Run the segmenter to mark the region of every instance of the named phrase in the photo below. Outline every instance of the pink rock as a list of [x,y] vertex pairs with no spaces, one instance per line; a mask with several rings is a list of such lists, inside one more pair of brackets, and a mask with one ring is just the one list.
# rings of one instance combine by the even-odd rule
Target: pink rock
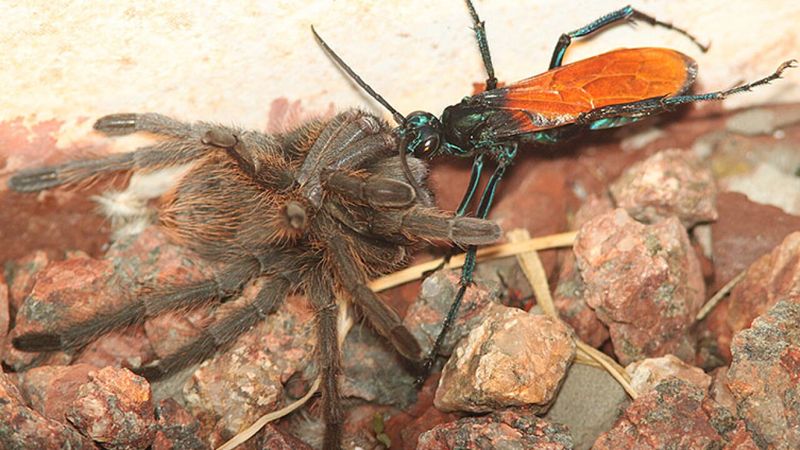
[[152,445],[152,450],[173,450],[182,449],[191,450],[195,449],[199,450],[208,448],[207,444],[203,442],[199,435],[199,422],[174,399],[170,398],[161,401],[156,409],[157,424],[158,430]]
[[639,359],[671,353],[686,361],[693,361],[695,352],[694,341],[688,330],[705,299],[705,288],[699,264],[685,229],[675,217],[648,226],[634,221],[625,210],[619,209],[593,218],[581,228],[573,248],[586,289],[586,301],[608,327],[616,355],[624,365]]
[[[427,354],[432,346],[441,329],[443,321],[448,311],[458,289],[460,276],[460,271],[438,271],[425,279],[422,284],[418,299],[409,309],[403,323],[417,340],[420,344],[423,354]],[[483,320],[486,309],[496,301],[498,294],[479,283],[475,283],[468,288],[463,299],[457,316],[440,349],[440,354],[445,356],[451,354],[456,344]]]
[[708,222],[717,219],[715,204],[717,188],[712,174],[693,153],[679,150],[666,150],[655,154],[646,159],[631,166],[609,188],[617,207],[626,209],[631,216],[640,221],[647,223],[654,223],[675,215],[687,229],[700,222]]
[[421,435],[438,425],[444,423],[451,422],[459,418],[454,413],[445,413],[434,407],[430,407],[420,416],[415,418],[406,425],[402,427],[397,438],[391,439],[391,442],[399,448],[408,449],[416,449]]
[[428,378],[419,390],[416,403],[409,408],[396,414],[385,422],[385,430],[394,448],[411,450],[416,449],[419,436],[437,425],[459,419],[456,414],[444,412],[434,407],[433,402],[441,373],[437,372]]
[[142,378],[125,369],[108,367],[89,373],[89,381],[78,388],[77,397],[65,417],[84,434],[108,449],[144,449],[149,447],[155,438],[156,428],[153,406],[149,384]]
[[119,366],[129,368],[139,367],[156,358],[151,342],[141,327],[133,327],[125,330],[112,332],[99,337],[84,348],[72,358],[72,364],[87,364],[98,367],[111,366]]
[[519,309],[493,305],[486,313],[483,320],[457,347],[444,368],[434,403],[437,408],[447,411],[461,411],[484,412],[510,406],[535,405],[538,410],[545,410],[557,391],[576,352],[574,336],[569,327],[559,321],[546,316],[526,313]]
[[11,277],[9,280],[9,291],[11,306],[13,311],[18,311],[24,300],[29,294],[34,284],[37,273],[43,269],[50,263],[50,259],[44,251],[36,251],[14,262],[11,268]]
[[735,414],[736,412],[736,401],[732,393],[728,387],[728,367],[724,366],[716,369],[711,373],[712,379],[712,383],[709,389],[709,395],[719,404]]
[[632,363],[625,368],[627,373],[631,378],[631,383],[634,389],[640,394],[653,389],[657,385],[668,378],[672,377],[680,379],[702,389],[704,392],[708,390],[712,380],[703,370],[685,363],[673,355],[664,355],[666,356],[655,358],[649,358]]
[[78,392],[81,386],[89,382],[90,378],[89,374],[97,370],[97,367],[85,364],[79,364],[70,366],[42,366],[34,368],[20,374],[20,389],[29,404],[40,413],[51,419],[64,422],[66,413],[72,406],[79,396]]
[[791,215],[774,206],[764,205],[751,201],[743,194],[731,192],[722,192],[718,197],[719,220],[712,223],[713,251],[716,275],[713,290],[717,290],[749,266],[760,257],[772,251],[789,234],[800,229],[800,216]]
[[271,424],[267,424],[261,432],[258,438],[260,449],[279,450],[312,450],[313,448],[301,440]]
[[90,449],[97,449],[90,439],[83,436],[70,426],[58,421],[48,418],[37,411],[27,406],[19,390],[12,382],[9,376],[0,372],[0,425],[0,448],[9,449],[19,449],[60,450],[66,448],[79,450]]
[[10,320],[8,287],[2,274],[0,274],[0,359],[2,359],[3,353],[3,349],[5,346],[6,337],[8,333]]
[[657,448],[694,449],[721,448],[743,450],[754,450],[758,449],[743,422],[733,416],[729,411],[706,396],[703,389],[676,378],[668,378],[638,397],[622,414],[612,429],[601,435],[592,448],[596,450],[645,449]]
[[609,339],[608,327],[598,318],[594,310],[585,301],[585,286],[582,278],[576,266],[574,256],[570,254],[562,264],[557,287],[553,294],[553,301],[560,318],[574,330],[579,339],[591,346],[597,348]]
[[800,296],[796,294],[780,300],[768,311],[754,321],[751,327],[738,333],[733,339],[732,348],[733,360],[727,374],[727,384],[736,402],[736,409],[761,448],[788,449],[800,448],[800,398]]
[[[80,249],[97,256],[108,240],[108,223],[96,212],[97,204],[90,198],[108,188],[109,183],[102,181],[86,190],[61,189],[35,194],[23,194],[10,191],[7,186],[7,180],[16,170],[47,164],[57,164],[72,156],[77,156],[79,148],[58,148],[56,144],[62,124],[61,120],[50,120],[30,123],[22,117],[0,122],[0,211],[14,213],[0,214],[0,261],[8,261],[23,257],[35,250],[42,250],[53,256],[69,249]],[[95,142],[85,142],[84,149],[89,148],[98,155],[104,153]]]
[[363,400],[367,402],[385,405],[392,405],[397,408],[406,408],[415,401],[418,389],[415,384],[416,377],[408,369],[408,365],[386,341],[371,329],[363,328],[348,334],[342,349],[343,358],[342,365],[344,375],[341,380],[340,390],[342,397]]
[[[201,423],[201,434],[215,447],[220,445],[251,424],[262,415],[283,406],[284,400],[284,384],[293,376],[303,376],[303,372],[314,359],[314,348],[316,341],[313,312],[303,297],[289,297],[273,314],[244,334],[231,346],[205,362],[192,375],[183,388],[186,407]],[[239,299],[225,303],[214,313],[219,315],[249,299],[247,294],[254,295],[257,289],[250,289]]]
[[524,408],[513,408],[478,417],[470,417],[439,425],[420,436],[417,450],[443,450],[500,448],[508,450],[568,450],[573,448],[572,439],[566,427],[555,423],[551,423],[535,416],[534,411]]
[[711,334],[716,338],[718,350],[723,357],[729,361],[731,340],[734,334],[749,327],[755,318],[762,315],[780,299],[795,290],[800,283],[800,231],[789,235],[769,253],[759,258],[748,268],[745,276],[734,288],[727,299],[727,308],[715,311],[708,325]]
[[[123,304],[127,301],[127,292],[115,277],[113,264],[106,260],[98,260],[82,256],[76,256],[63,261],[52,263],[39,273],[30,295],[26,298],[17,314],[15,327],[11,333],[11,338],[25,333],[53,329],[64,322],[86,319],[95,311]],[[39,355],[17,351],[8,342],[5,360],[7,364],[18,369],[31,363]],[[72,358],[63,352],[55,352],[45,361],[50,364],[66,364]]]
[[162,228],[158,226],[150,226],[137,235],[123,238],[115,242],[104,256],[118,267],[120,276],[138,284],[137,288],[144,286],[158,286],[166,284],[186,284],[210,277],[212,273],[210,264],[202,260],[199,255],[184,247],[177,245],[167,236]]
[[[585,286],[579,270],[576,264],[574,252],[570,251],[566,252],[560,267],[560,272],[557,286],[553,294],[553,301],[561,319],[572,327],[580,339],[593,347],[600,347],[609,337],[608,328],[597,316],[594,310],[585,301]],[[613,209],[610,199],[594,195],[589,197],[576,213],[573,225],[576,229],[594,217],[607,212]]]

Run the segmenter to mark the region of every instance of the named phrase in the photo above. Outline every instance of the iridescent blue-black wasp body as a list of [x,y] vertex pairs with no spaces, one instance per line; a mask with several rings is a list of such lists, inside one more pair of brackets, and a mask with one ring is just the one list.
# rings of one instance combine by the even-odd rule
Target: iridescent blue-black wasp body
[[[394,130],[400,138],[400,154],[428,158],[440,155],[474,158],[468,186],[457,210],[458,215],[465,215],[476,193],[487,157],[495,162],[496,166],[486,185],[474,210],[475,217],[486,218],[493,202],[498,185],[517,155],[520,144],[545,145],[560,142],[583,131],[619,127],[675,108],[680,105],[700,101],[719,100],[780,78],[784,70],[795,65],[795,60],[784,62],[772,75],[730,89],[694,95],[687,94],[696,77],[697,65],[691,58],[677,51],[664,48],[619,49],[562,66],[565,53],[573,38],[581,38],[620,22],[637,20],[673,30],[686,36],[703,51],[708,50],[689,33],[628,6],[610,13],[576,30],[562,34],[554,49],[548,71],[498,89],[484,27],[470,0],[465,0],[473,21],[476,38],[487,74],[486,90],[445,108],[440,118],[428,112],[418,110],[404,117],[369,86],[314,32],[321,46],[356,83],[392,113],[399,126]],[[477,247],[469,245],[461,276],[460,287],[425,364],[427,373],[456,314],[466,290],[472,281]]]

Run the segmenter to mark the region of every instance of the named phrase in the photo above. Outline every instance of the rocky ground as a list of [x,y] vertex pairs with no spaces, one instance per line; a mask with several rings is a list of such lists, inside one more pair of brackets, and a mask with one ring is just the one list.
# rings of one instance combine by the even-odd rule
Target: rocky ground
[[[343,394],[347,407],[346,448],[450,449],[461,448],[558,449],[680,448],[791,449],[800,447],[800,104],[725,112],[708,107],[613,131],[597,133],[543,152],[525,148],[503,184],[492,216],[507,230],[525,227],[534,237],[577,229],[573,248],[540,252],[561,321],[542,314],[527,278],[513,258],[483,263],[441,353],[440,368],[418,390],[412,373],[368,327],[357,323],[345,340]],[[219,309],[159,317],[140,327],[106,335],[78,353],[25,354],[10,347],[10,337],[125,300],[142,284],[196,280],[211,269],[187,250],[171,245],[155,227],[109,244],[109,229],[85,193],[65,189],[33,196],[8,192],[4,180],[19,167],[7,153],[46,155],[56,150],[54,140],[25,138],[22,130],[0,143],[0,256],[5,265],[0,278],[0,391],[0,448],[200,449],[217,447],[261,416],[303,396],[315,378],[313,316],[303,297],[294,297],[225,352],[174,379],[151,385],[128,370],[169,353],[220,313]],[[405,324],[428,350],[459,282],[455,272],[441,271],[381,295],[405,316]],[[319,410],[313,398],[305,407],[263,429],[241,448],[308,448],[319,444]],[[443,209],[454,209],[466,182],[469,162],[435,161],[431,181]],[[576,358],[577,341],[602,350],[623,366],[634,395],[625,391],[607,371]],[[709,298],[738,275],[739,282],[707,315],[697,317]]]

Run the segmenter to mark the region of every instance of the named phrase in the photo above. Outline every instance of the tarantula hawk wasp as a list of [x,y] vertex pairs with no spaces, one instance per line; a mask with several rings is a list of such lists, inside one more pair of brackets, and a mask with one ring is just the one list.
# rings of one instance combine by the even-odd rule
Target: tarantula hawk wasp
[[404,263],[412,246],[421,241],[451,242],[460,245],[485,244],[500,238],[499,226],[487,220],[454,216],[435,209],[431,193],[423,187],[427,173],[424,162],[414,157],[407,160],[415,188],[408,183],[389,124],[374,115],[351,109],[328,119],[311,120],[286,133],[272,135],[205,123],[186,123],[158,114],[115,114],[99,118],[93,128],[111,137],[145,131],[162,139],[132,152],[24,170],[9,178],[8,187],[19,192],[35,192],[76,183],[115,172],[148,171],[190,163],[190,167],[163,200],[157,221],[172,239],[222,267],[213,278],[185,285],[155,286],[121,309],[111,309],[47,330],[29,330],[13,335],[12,345],[20,350],[33,352],[78,349],[106,332],[140,323],[166,311],[187,310],[238,296],[246,283],[259,277],[265,281],[253,301],[227,313],[174,353],[135,371],[154,381],[209,358],[276,309],[285,297],[294,291],[304,291],[317,315],[317,354],[321,379],[323,416],[326,423],[323,446],[330,450],[341,446],[343,413],[339,398],[340,353],[336,333],[337,296],[349,297],[379,334],[385,337],[403,357],[419,363],[421,348],[395,312],[367,287],[368,278],[391,272]]
[[[548,71],[503,87],[497,85],[484,25],[470,0],[465,0],[472,19],[476,39],[487,75],[485,91],[465,98],[458,103],[445,108],[440,118],[428,112],[418,111],[403,116],[365,82],[315,33],[316,38],[325,51],[350,78],[391,113],[397,123],[396,133],[400,138],[399,154],[428,159],[438,156],[474,157],[467,189],[456,211],[458,216],[465,215],[477,191],[486,159],[494,160],[496,167],[489,179],[473,212],[476,218],[486,218],[493,202],[498,185],[517,155],[520,144],[537,146],[557,143],[585,131],[619,127],[688,103],[719,100],[780,78],[783,70],[795,66],[796,60],[785,61],[770,76],[725,90],[693,95],[687,93],[696,78],[697,64],[691,58],[677,51],[664,48],[644,48],[620,49],[565,65],[562,60],[573,39],[584,37],[621,22],[638,20],[683,34],[705,52],[707,48],[686,31],[627,6],[603,16],[587,25],[561,35],[554,49]],[[471,284],[476,261],[477,246],[469,245],[462,270],[459,289],[425,362],[426,373],[430,370],[442,343],[456,315],[467,288]]]

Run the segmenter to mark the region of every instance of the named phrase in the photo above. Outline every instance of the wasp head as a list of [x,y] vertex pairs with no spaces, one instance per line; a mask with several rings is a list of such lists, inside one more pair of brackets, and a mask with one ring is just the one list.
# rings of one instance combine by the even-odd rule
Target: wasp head
[[415,111],[406,116],[405,120],[399,130],[399,134],[404,147],[404,152],[418,158],[429,159],[438,154],[441,147],[443,133],[442,128],[442,123],[437,117],[430,113],[422,111]]

